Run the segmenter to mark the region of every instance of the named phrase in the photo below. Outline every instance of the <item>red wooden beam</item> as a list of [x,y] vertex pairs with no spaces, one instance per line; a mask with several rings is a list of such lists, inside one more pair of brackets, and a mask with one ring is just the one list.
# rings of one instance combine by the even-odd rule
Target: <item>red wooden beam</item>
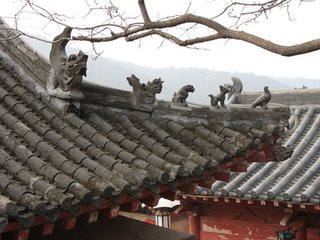
[[230,171],[228,170],[224,170],[226,171],[222,171],[214,174],[214,176],[215,180],[228,181],[230,180]]
[[265,156],[266,160],[267,161],[275,161],[274,156],[273,146],[265,144],[264,144],[262,149],[264,150],[266,157]]
[[247,162],[243,160],[243,161],[238,162],[231,166],[230,169],[233,172],[247,172],[248,164]]
[[285,214],[281,220],[280,223],[280,225],[285,226],[286,226],[289,221],[294,215],[294,213],[292,209],[284,209]]
[[198,185],[205,188],[209,188],[210,189],[214,181],[212,178],[212,180],[208,179],[209,180],[203,180],[199,181],[199,184]]
[[262,150],[260,151],[254,152],[253,154],[249,155],[247,159],[246,158],[247,162],[266,162],[266,155],[264,150]]
[[11,234],[10,234],[13,240],[27,240],[29,237],[30,229],[26,228],[21,228],[23,229],[14,230],[16,231],[11,232]]
[[118,216],[119,214],[120,207],[118,206],[113,206],[107,209],[106,210],[106,217],[109,218],[114,218]]
[[97,211],[93,211],[95,212],[91,212],[88,214],[88,218],[87,222],[89,223],[93,223],[97,221],[98,220],[99,212]]
[[160,198],[160,196],[158,195],[153,195],[155,196],[150,196],[146,198],[140,199],[140,201],[148,206],[153,207],[157,205]]
[[198,183],[189,183],[189,184],[178,187],[179,190],[183,192],[186,192],[191,194],[195,192],[196,188],[198,187]]
[[77,218],[73,216],[69,216],[71,217],[64,218],[60,223],[61,227],[66,230],[70,230],[75,228],[77,222]]
[[198,213],[199,212],[193,211],[189,214],[189,233],[196,236],[196,239],[200,239],[200,231],[201,227],[200,222],[200,217]]
[[50,222],[48,222],[44,224],[43,223],[42,236],[47,236],[52,234],[54,230],[55,224]]
[[172,201],[174,201],[176,198],[176,192],[174,191],[167,191],[163,193],[161,193],[161,197],[168,199]]
[[130,212],[136,212],[139,208],[141,204],[141,202],[137,200],[135,201],[134,201],[124,204],[120,205],[120,209],[121,211]]

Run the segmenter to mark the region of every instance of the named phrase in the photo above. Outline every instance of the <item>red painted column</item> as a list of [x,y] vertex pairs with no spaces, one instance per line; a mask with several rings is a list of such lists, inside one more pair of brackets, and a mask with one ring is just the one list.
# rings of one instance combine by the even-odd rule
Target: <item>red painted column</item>
[[200,240],[200,217],[197,211],[192,211],[189,215],[189,233],[196,236],[196,239]]

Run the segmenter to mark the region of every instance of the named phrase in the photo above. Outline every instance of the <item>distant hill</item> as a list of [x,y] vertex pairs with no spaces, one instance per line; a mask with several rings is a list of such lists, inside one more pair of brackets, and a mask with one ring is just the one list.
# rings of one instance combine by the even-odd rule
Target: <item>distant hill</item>
[[[209,101],[208,94],[212,93],[216,95],[219,91],[219,86],[228,83],[232,83],[231,76],[237,76],[243,81],[244,91],[262,91],[264,86],[269,86],[269,90],[282,90],[298,88],[302,88],[303,85],[309,88],[320,88],[320,81],[311,79],[278,78],[265,76],[260,76],[250,73],[235,73],[215,71],[211,71],[206,69],[190,68],[149,68],[136,65],[132,63],[117,61],[110,58],[99,57],[96,61],[91,59],[88,62],[88,68],[86,80],[109,87],[127,90],[132,90],[127,82],[126,77],[130,76],[132,73],[139,77],[141,82],[146,82],[156,78],[161,77],[164,82],[162,93],[158,95],[158,99],[170,100],[174,92],[187,84],[192,84],[196,89],[194,93],[190,94],[188,101],[207,105]],[[50,45],[42,42],[26,39],[29,44],[41,54],[47,58],[50,50]],[[67,53],[73,53],[79,51],[75,49],[69,48]]]
[[305,87],[310,89],[319,88],[320,88],[320,76],[319,79],[300,78],[274,78],[274,79],[283,84],[288,85],[293,88],[301,88]]

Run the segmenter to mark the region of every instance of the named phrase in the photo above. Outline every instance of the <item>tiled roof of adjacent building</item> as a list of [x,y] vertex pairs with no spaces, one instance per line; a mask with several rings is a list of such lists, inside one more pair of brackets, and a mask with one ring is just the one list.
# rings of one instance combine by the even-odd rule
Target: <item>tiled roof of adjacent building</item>
[[[235,171],[246,171],[247,162],[258,161],[276,161],[285,160],[279,149],[286,150],[275,142],[281,135],[289,117],[289,108],[281,106],[271,107],[267,110],[239,107],[231,109],[213,110],[209,108],[171,108],[169,103],[161,102],[150,111],[140,111],[130,107],[130,93],[84,84],[82,91],[86,97],[81,103],[80,112],[66,111],[62,113],[57,110],[66,106],[64,100],[49,96],[44,86],[48,72],[48,65],[42,61],[21,42],[13,49],[16,43],[9,40],[0,43],[0,226],[0,232],[26,227],[36,224],[51,223],[67,217],[98,211],[106,210],[112,215],[114,209],[132,207],[138,201],[147,201],[152,198],[187,187],[192,182],[206,183]],[[12,44],[11,49],[5,48]]]
[[[249,166],[247,173],[233,173],[229,182],[217,181],[212,185],[211,189],[200,188],[199,193],[203,195],[212,195],[218,197],[229,197],[250,200],[272,201],[292,203],[303,203],[319,205],[320,201],[320,105],[305,105],[303,106],[296,106],[292,107],[292,115],[290,119],[290,124],[292,128],[289,132],[288,137],[284,140],[284,144],[293,147],[294,151],[291,158],[283,162],[253,163]],[[303,90],[307,93],[309,90]]]

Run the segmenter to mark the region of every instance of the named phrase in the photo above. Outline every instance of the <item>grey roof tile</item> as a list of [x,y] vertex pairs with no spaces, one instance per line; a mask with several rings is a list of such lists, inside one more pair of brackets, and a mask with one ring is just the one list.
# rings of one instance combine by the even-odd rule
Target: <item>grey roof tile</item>
[[[89,125],[89,124],[86,123],[84,124],[80,127],[81,132],[86,138],[90,139],[94,137],[95,135],[99,135],[99,133],[94,128]],[[77,127],[76,125],[73,126]]]
[[0,88],[0,100],[3,101],[6,96],[11,95],[13,94],[9,93],[2,88]]
[[91,142],[81,136],[81,135],[77,135],[79,136],[75,138],[74,141],[81,149],[86,150],[91,146],[94,145]]
[[14,202],[10,200],[10,199],[6,197],[1,194],[0,195],[0,202],[2,203],[0,207],[0,212],[1,210],[2,215],[11,218],[15,218],[18,214],[18,209]]
[[[64,139],[63,138],[61,135],[57,134],[54,130],[50,128],[48,131],[43,132],[38,130],[38,133],[43,137],[46,139],[47,139],[54,145],[59,145],[64,149],[66,150],[70,148],[71,147],[68,141]],[[59,142],[63,141],[62,142],[62,143]]]
[[23,124],[20,122],[15,122],[17,123],[12,126],[13,131],[18,133],[19,135],[23,137],[30,131],[32,130],[24,124]]
[[196,133],[202,138],[212,143],[217,147],[222,149],[224,151],[234,156],[236,155],[240,155],[241,152],[245,152],[246,150],[244,149],[242,150],[237,146],[233,143],[227,138],[220,136],[202,126],[200,126],[196,128]]
[[[66,126],[66,127],[62,129],[62,132],[64,136],[72,141],[75,141],[76,138],[80,136],[80,133],[73,128],[69,126]],[[83,148],[86,149],[86,148],[87,147]]]
[[235,142],[236,145],[240,147],[247,148],[251,143],[252,141],[253,140],[247,137],[243,134],[232,129],[226,127],[221,124],[217,123],[214,124],[210,125],[210,129],[212,130],[219,135],[222,135],[228,137],[230,140],[231,141]]
[[[124,151],[123,149],[116,144],[111,141],[109,141],[105,140],[107,141],[105,145],[104,146],[105,149],[107,150],[116,157],[118,157],[120,153]],[[131,158],[132,161],[135,158]],[[128,160],[127,157],[126,160]]]
[[56,115],[50,108],[46,107],[42,109],[42,114],[41,114],[50,124],[52,120]]
[[32,110],[25,107],[24,105],[20,104],[16,104],[13,109],[17,114],[17,115],[22,116],[27,113],[30,112],[32,112]]
[[144,148],[143,149],[140,145],[140,147],[137,147],[133,153],[140,158],[144,160],[147,160],[148,156],[150,156],[152,153]]
[[166,138],[164,143],[169,147],[174,150],[177,151],[182,148],[183,144],[178,141],[172,137],[167,137],[169,138]]
[[112,140],[112,141],[121,145],[121,143],[124,139],[125,140],[127,139],[121,134],[115,130],[112,130],[107,133],[108,138]]
[[[81,151],[71,143],[70,144],[67,140],[63,139],[67,144],[63,145],[63,142],[60,142],[59,145],[62,149],[62,146],[69,146],[65,149],[64,149],[68,154],[69,158],[71,159],[78,164],[82,164],[82,162],[85,158],[89,158],[88,157],[86,154]],[[88,169],[92,170],[89,168],[88,168]]]
[[19,182],[13,181],[8,176],[8,174],[2,173],[0,171],[0,187],[1,191],[7,194],[15,201],[21,204],[26,206],[29,209],[33,211],[37,215],[43,215],[45,211],[45,203],[39,199],[40,198],[30,193],[25,187],[20,185]]
[[139,142],[147,148],[149,149],[153,149],[152,148],[157,142],[157,141],[151,138],[145,134],[136,138]]
[[53,127],[59,130],[62,130],[68,126],[69,125],[65,123],[62,119],[57,116],[53,118],[52,118],[50,123],[51,123]]
[[124,150],[122,150],[118,153],[117,157],[124,161],[125,162],[130,164],[134,162],[133,161],[137,159],[138,158],[134,155]]
[[170,137],[170,134],[166,132],[160,128],[159,127],[153,131],[152,134],[157,139],[163,143],[164,143],[167,138]]
[[8,125],[9,128],[12,128],[14,124],[15,124],[20,121],[17,119],[8,112],[7,113],[1,116],[1,120]]
[[[129,152],[137,154],[137,156],[139,156],[141,158],[145,159],[145,156],[142,155],[148,155],[148,153],[142,154],[135,153],[137,151],[141,151],[142,149],[138,144],[125,138],[121,140],[120,145],[122,147],[128,150]],[[111,135],[110,138],[111,139],[113,139]]]
[[24,139],[28,144],[34,148],[38,143],[42,141],[42,138],[34,133],[35,132],[30,131],[25,134],[24,135]]
[[[151,138],[145,133],[133,126],[133,124],[129,121],[131,120],[126,120],[130,125],[128,133],[129,135],[139,141],[140,145],[141,144],[148,149],[154,154],[161,158],[165,158],[168,161],[173,164],[179,164],[186,165],[191,170],[190,174],[196,174],[194,175],[199,176],[204,173],[203,172],[196,164],[189,163],[186,159],[175,154],[174,153],[170,154],[170,150],[163,146],[155,140]],[[138,155],[149,162],[150,158],[145,158],[145,155],[149,153],[144,150],[139,148],[138,147],[134,153]],[[182,175],[185,175],[186,172],[183,169],[175,167],[174,169],[179,170]],[[143,118],[142,118],[144,122],[148,122],[147,118],[144,115]],[[133,118],[137,119],[137,115]],[[140,133],[138,134],[131,134],[133,133]],[[159,166],[159,164],[158,164],[154,166]],[[180,162],[177,162],[177,158],[178,160]],[[176,173],[172,174],[176,175]],[[127,118],[122,118],[125,119]]]
[[33,125],[35,123],[40,120],[39,117],[37,117],[34,113],[30,112],[28,112],[24,115],[23,116],[25,120],[29,125]]
[[166,148],[161,144],[157,142],[154,144],[152,144],[151,148],[150,148],[152,152],[156,154],[158,156],[162,158],[166,158],[165,157],[168,152],[170,152],[170,150]]
[[128,134],[132,137],[138,140],[139,141],[142,137],[148,135],[145,133],[133,126],[130,126],[127,130]]
[[124,115],[118,115],[119,117],[117,120],[122,126],[124,129],[127,129],[131,127],[132,125],[132,124],[128,118]]
[[[91,141],[92,139],[92,143],[93,141],[98,147],[103,148],[107,147],[106,145],[110,143],[111,145],[111,141],[102,135],[97,132],[96,131],[94,136],[93,134]],[[112,153],[112,150],[111,151]]]
[[[95,131],[92,127],[87,126],[86,129],[90,129],[91,133],[95,134],[94,136],[99,136],[100,140],[99,142],[96,142],[97,145],[104,148],[107,150],[116,157],[129,164],[133,164],[140,169],[146,170],[148,171],[148,175],[152,180],[155,177],[163,182],[166,180],[162,180],[166,178],[163,172],[159,169],[157,169],[151,166],[148,166],[145,162],[138,159],[137,158],[137,157],[130,153],[126,151],[111,141],[104,137],[100,134]],[[79,122],[78,127],[79,127],[81,123],[81,129],[83,133],[83,127],[87,125],[86,124],[82,124],[81,121],[77,121]],[[70,117],[70,116],[68,117],[69,121],[76,119],[75,116]],[[101,145],[101,141],[105,141],[103,145],[102,147]],[[90,137],[90,135],[86,134],[85,133],[86,137]],[[93,136],[92,140],[94,142],[96,141]]]

